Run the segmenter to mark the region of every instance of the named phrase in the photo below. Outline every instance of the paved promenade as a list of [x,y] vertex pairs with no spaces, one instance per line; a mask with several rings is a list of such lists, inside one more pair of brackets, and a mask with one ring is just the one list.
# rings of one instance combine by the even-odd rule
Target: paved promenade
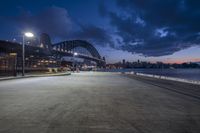
[[163,80],[116,74],[95,72],[84,72],[86,73],[73,74],[69,76],[49,77],[39,77],[23,79],[10,80],[0,81],[0,133],[200,133],[200,86]]

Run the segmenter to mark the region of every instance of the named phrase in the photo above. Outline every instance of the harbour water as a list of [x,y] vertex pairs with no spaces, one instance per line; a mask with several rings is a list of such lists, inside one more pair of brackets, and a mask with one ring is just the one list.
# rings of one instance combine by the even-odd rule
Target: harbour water
[[111,72],[134,72],[148,74],[163,76],[177,78],[183,79],[196,81],[200,81],[200,69],[106,69],[102,71]]

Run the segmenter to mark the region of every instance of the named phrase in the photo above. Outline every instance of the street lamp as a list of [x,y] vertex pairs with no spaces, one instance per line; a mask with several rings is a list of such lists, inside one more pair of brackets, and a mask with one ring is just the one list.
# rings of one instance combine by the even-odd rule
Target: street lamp
[[34,37],[34,34],[30,32],[26,32],[24,35],[27,37]]
[[74,66],[75,62],[74,57],[78,55],[77,51],[76,53],[75,51],[73,54],[73,73],[74,71]]
[[25,32],[27,33],[24,33],[22,37],[23,37],[22,51],[22,76],[24,76],[25,72],[25,37],[31,38],[34,37],[34,34],[30,32]]

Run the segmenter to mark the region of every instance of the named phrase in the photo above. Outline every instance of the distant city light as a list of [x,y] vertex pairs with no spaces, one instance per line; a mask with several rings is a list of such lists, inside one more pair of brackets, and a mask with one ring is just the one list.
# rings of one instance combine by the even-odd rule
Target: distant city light
[[34,34],[30,32],[26,32],[25,35],[27,37],[34,37]]

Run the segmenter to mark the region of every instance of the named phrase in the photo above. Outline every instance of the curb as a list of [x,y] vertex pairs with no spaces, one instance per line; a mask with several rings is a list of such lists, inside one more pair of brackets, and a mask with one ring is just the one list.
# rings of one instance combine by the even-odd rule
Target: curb
[[30,75],[24,76],[14,77],[0,78],[0,81],[11,80],[19,79],[28,78],[41,77],[47,77],[60,76],[67,76],[72,74],[70,73],[60,73],[58,74],[50,74],[36,75]]

